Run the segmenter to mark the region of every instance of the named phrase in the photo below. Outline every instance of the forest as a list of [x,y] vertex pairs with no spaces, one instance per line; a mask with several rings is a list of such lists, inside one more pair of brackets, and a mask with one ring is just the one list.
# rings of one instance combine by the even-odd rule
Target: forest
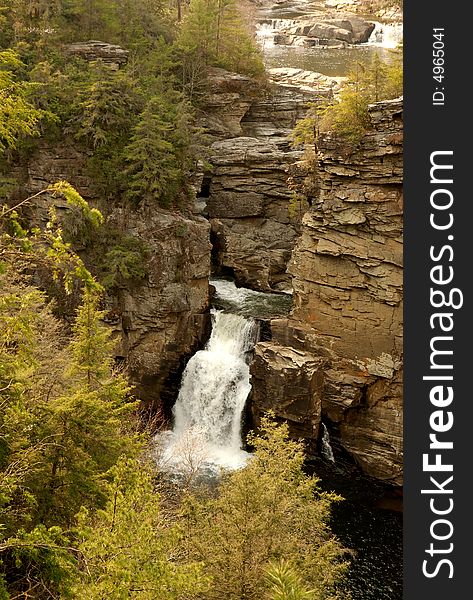
[[[110,207],[125,206],[130,212],[144,206],[183,212],[193,200],[192,177],[196,170],[211,167],[205,130],[197,123],[209,90],[209,71],[215,67],[249,76],[263,93],[268,80],[251,25],[252,4],[229,0],[89,0],[0,0],[0,599],[102,599],[330,600],[350,598],[345,581],[352,555],[330,531],[331,506],[343,500],[337,494],[321,490],[317,477],[306,473],[304,443],[291,438],[288,427],[269,412],[245,441],[253,454],[244,469],[222,474],[217,485],[208,485],[196,477],[193,460],[179,482],[160,470],[153,444],[154,425],[145,419],[124,366],[113,361],[115,340],[105,321],[104,296],[124,281],[144,279],[149,249],[145,241],[120,231],[107,218]],[[314,108],[295,130],[294,145],[314,144],[320,130],[336,130],[352,144],[358,143],[367,127],[368,103],[399,94],[403,82],[399,62],[389,68],[376,61],[371,70],[354,73],[339,104]],[[91,206],[68,181],[59,180],[26,197],[16,173],[44,140],[52,145],[66,139],[87,157],[87,171],[100,198],[100,206]],[[83,58],[71,48],[90,39],[127,49],[127,61],[121,68]],[[31,221],[30,207],[40,200],[47,218]],[[69,208],[58,212],[57,202]]]

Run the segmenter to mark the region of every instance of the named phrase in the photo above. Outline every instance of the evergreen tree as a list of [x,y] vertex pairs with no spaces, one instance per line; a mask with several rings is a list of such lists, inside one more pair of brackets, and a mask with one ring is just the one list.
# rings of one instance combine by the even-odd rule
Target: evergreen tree
[[[30,236],[21,228],[13,210],[9,209],[2,212],[2,225],[12,216],[13,235],[5,233],[0,239],[0,328],[2,332],[0,351],[0,565],[8,589],[16,594],[31,593],[31,597],[43,598],[45,590],[50,590],[53,597],[69,597],[67,589],[78,556],[69,536],[62,531],[71,527],[81,506],[97,508],[105,501],[104,476],[122,455],[137,455],[141,448],[140,442],[130,430],[130,416],[136,405],[128,400],[128,386],[123,376],[114,372],[111,355],[113,343],[107,329],[100,321],[98,286],[79,258],[74,256],[55,228],[53,217],[43,237],[38,230]],[[73,330],[72,340],[68,344],[65,329],[54,316],[44,294],[28,283],[28,265],[33,259],[55,269],[63,265],[83,281],[84,296]],[[49,190],[64,194],[69,204],[77,207],[97,224],[101,222],[101,214],[90,208],[71,186],[61,181]]]
[[370,122],[368,111],[369,104],[383,100],[399,97],[403,91],[402,53],[393,52],[390,63],[386,64],[382,62],[378,54],[374,54],[373,58],[368,68],[358,64],[354,71],[349,75],[346,83],[335,102],[323,105],[314,103],[310,106],[307,116],[296,124],[292,137],[294,145],[307,144],[313,145],[316,153],[319,131],[324,132],[332,131],[352,147],[356,147],[369,128]]
[[20,81],[14,72],[25,67],[15,52],[9,50],[0,53],[0,156],[9,148],[16,148],[21,139],[30,136],[37,136],[40,132],[40,121],[46,118],[54,118],[51,114],[45,111],[38,109],[29,101],[28,96],[32,91],[33,84]]
[[75,123],[77,128],[76,139],[85,139],[93,149],[105,145],[112,145],[129,134],[135,118],[143,106],[143,99],[136,90],[136,82],[132,80],[126,71],[116,73],[107,68],[97,65],[95,69],[94,80],[88,89],[82,91],[84,98],[76,107],[76,114],[71,121],[71,125]]
[[300,576],[288,562],[289,561],[281,560],[277,563],[272,563],[267,572],[267,578],[269,589],[267,595],[268,600],[309,600],[314,597],[314,591],[305,589]]
[[198,60],[206,65],[219,66],[232,71],[246,73],[256,76],[263,76],[264,68],[261,57],[254,40],[246,25],[236,0],[191,0],[187,14],[183,20],[178,39],[178,45],[183,55],[183,60]]
[[190,555],[204,562],[205,572],[213,578],[210,590],[201,597],[207,598],[237,600],[262,599],[268,587],[267,572],[273,562],[283,558],[291,562],[303,578],[301,584],[313,588],[313,598],[318,600],[342,597],[336,590],[336,585],[346,570],[347,564],[343,559],[343,550],[337,540],[331,535],[327,525],[331,503],[339,498],[319,490],[317,480],[304,474],[303,468],[304,454],[302,444],[289,440],[287,425],[278,425],[268,419],[263,419],[261,435],[249,438],[256,451],[245,468],[226,476],[219,488],[217,497],[206,500],[188,500],[184,510],[184,517],[188,524],[187,544]]
[[153,488],[151,476],[139,461],[121,459],[111,471],[112,480],[107,486],[107,501],[104,508],[93,514],[84,509],[80,512],[78,528],[79,549],[83,559],[84,568],[77,572],[79,576],[72,589],[76,600],[99,600],[108,597],[118,600],[132,598],[139,600],[169,600],[191,596],[206,588],[207,582],[197,564],[186,564],[179,559],[181,534],[177,525],[168,525],[162,515],[159,496]]
[[99,504],[103,498],[101,477],[117,460],[119,456],[131,450],[131,441],[125,425],[136,404],[127,401],[128,386],[123,376],[113,372],[112,359],[112,344],[109,331],[100,321],[102,314],[97,310],[98,294],[85,288],[83,303],[79,308],[73,331],[74,335],[70,345],[69,365],[66,371],[67,382],[66,386],[67,395],[61,394],[44,405],[41,432],[43,438],[51,436],[53,443],[43,450],[43,468],[38,477],[42,485],[38,492],[38,500],[40,507],[40,522],[48,524],[58,524],[71,523],[74,516],[82,505],[93,506]]
[[155,201],[162,206],[170,206],[185,191],[189,173],[194,161],[190,147],[192,135],[189,113],[186,104],[176,97],[167,98],[161,95],[153,97],[148,103],[135,128],[130,143],[125,150],[125,155],[128,166],[126,171],[128,190],[126,196],[135,202]]

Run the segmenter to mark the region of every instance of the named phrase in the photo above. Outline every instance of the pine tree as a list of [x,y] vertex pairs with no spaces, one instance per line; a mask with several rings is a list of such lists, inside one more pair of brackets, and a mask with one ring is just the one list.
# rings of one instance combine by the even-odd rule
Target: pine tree
[[111,597],[118,600],[132,598],[139,600],[171,600],[196,594],[206,588],[208,582],[202,575],[198,564],[191,563],[187,564],[180,559],[180,543],[182,535],[176,525],[168,525],[162,515],[159,495],[154,491],[151,476],[139,461],[121,459],[111,471],[112,480],[107,486],[107,501],[104,508],[93,514],[84,509],[80,512],[78,525],[79,547],[85,568],[78,571],[78,577],[72,589],[74,598],[78,600],[100,600],[105,597]]
[[0,420],[0,560],[0,574],[7,574],[8,589],[19,594],[31,588],[47,588],[65,598],[69,597],[67,589],[77,555],[69,536],[61,530],[72,527],[76,515],[82,506],[93,508],[101,506],[107,497],[103,478],[121,456],[134,456],[142,450],[140,442],[130,431],[130,415],[136,406],[127,399],[128,387],[123,377],[113,372],[113,365],[109,354],[112,342],[106,328],[100,324],[97,291],[86,288],[83,303],[79,310],[72,343],[67,344],[65,329],[52,314],[44,294],[30,285],[11,263],[2,262],[0,276]]
[[264,69],[260,54],[252,37],[247,28],[236,0],[191,0],[187,14],[183,20],[178,39],[178,46],[184,56],[193,57],[207,65],[220,66],[229,70],[260,76],[264,73]]
[[135,405],[127,400],[128,386],[123,375],[114,373],[112,363],[112,343],[109,331],[100,321],[102,315],[97,307],[99,299],[96,291],[85,289],[83,301],[79,308],[73,330],[74,335],[70,345],[70,363],[66,373],[68,381],[67,395],[61,394],[43,406],[43,437],[51,436],[54,441],[43,453],[44,469],[39,476],[42,482],[42,489],[38,491],[40,508],[40,521],[47,524],[70,523],[74,515],[82,505],[94,506],[103,499],[101,477],[117,460],[120,455],[132,450],[131,441],[125,425]]
[[170,98],[160,95],[152,98],[148,103],[135,128],[130,143],[125,150],[125,154],[128,166],[126,172],[128,183],[127,197],[136,202],[154,201],[163,206],[169,207],[185,189],[189,171],[193,163],[193,158],[189,151],[192,134],[190,123],[190,116],[185,103],[175,96]]
[[83,100],[76,106],[74,115],[69,124],[77,127],[76,139],[85,140],[93,148],[116,144],[120,139],[129,134],[136,117],[143,108],[143,99],[140,93],[136,91],[136,82],[130,77],[126,71],[115,73],[104,67],[97,65],[94,70],[94,80],[86,90],[82,90]]
[[206,500],[188,499],[184,509],[184,517],[189,524],[187,540],[190,555],[204,562],[205,572],[213,578],[210,590],[202,596],[206,598],[236,600],[262,599],[267,588],[267,572],[273,562],[283,558],[291,562],[303,578],[302,585],[310,586],[314,591],[313,598],[318,599],[343,597],[336,590],[336,585],[347,569],[343,550],[327,527],[331,504],[337,497],[319,490],[317,480],[304,474],[303,469],[304,454],[302,444],[289,440],[287,424],[279,426],[268,419],[263,419],[261,435],[250,437],[256,451],[245,468],[226,477],[220,485],[217,497]]
[[9,50],[0,53],[0,156],[9,148],[16,148],[21,140],[26,137],[37,136],[40,132],[40,123],[42,119],[53,118],[52,114],[38,109],[29,101],[28,96],[31,92],[34,85],[18,80],[15,72],[25,67],[15,52]]
[[314,597],[314,591],[306,589],[302,582],[302,578],[290,564],[283,559],[276,563],[272,563],[269,568],[266,575],[269,588],[267,595],[268,600],[309,600]]

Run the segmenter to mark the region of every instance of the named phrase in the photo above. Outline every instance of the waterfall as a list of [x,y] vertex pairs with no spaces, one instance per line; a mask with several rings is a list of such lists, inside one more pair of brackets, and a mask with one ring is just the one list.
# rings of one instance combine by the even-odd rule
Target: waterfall
[[160,463],[176,471],[183,470],[217,470],[221,467],[231,469],[242,467],[246,460],[248,454],[241,449],[241,423],[243,411],[247,397],[251,389],[249,367],[245,359],[255,344],[257,328],[255,321],[233,314],[212,310],[212,331],[211,336],[205,348],[197,352],[189,361],[183,374],[179,395],[173,410],[174,416],[174,429],[163,437]]
[[332,462],[335,462],[333,451],[330,442],[330,436],[327,428],[323,422],[322,425],[322,429],[323,431],[321,443],[321,453],[323,457]]
[[260,21],[256,26],[256,34],[258,42],[263,49],[266,49],[274,47],[274,35],[280,31],[298,24],[300,21],[288,19],[269,19]]
[[368,45],[383,47],[381,48],[393,49],[397,47],[397,45],[402,43],[403,37],[403,27],[402,23],[384,24],[376,22],[375,27],[368,41]]

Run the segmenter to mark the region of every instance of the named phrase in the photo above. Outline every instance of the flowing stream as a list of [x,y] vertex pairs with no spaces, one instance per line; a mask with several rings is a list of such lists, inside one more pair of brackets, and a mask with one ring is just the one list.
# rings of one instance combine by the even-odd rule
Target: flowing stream
[[[249,457],[242,447],[241,433],[243,412],[250,389],[249,357],[258,338],[258,319],[268,319],[288,314],[292,303],[291,294],[268,294],[237,287],[231,280],[213,279],[209,282],[215,289],[212,313],[212,332],[207,345],[190,359],[183,373],[179,394],[173,410],[174,420],[173,430],[158,435],[160,465],[172,473],[184,476],[199,473],[205,477],[218,475],[221,469],[236,469],[244,466]],[[340,492],[347,500],[334,508],[332,527],[343,543],[358,552],[350,570],[349,587],[354,600],[398,600],[402,595],[402,523],[398,515],[373,509],[373,498],[363,496],[374,487],[362,477],[347,474],[335,459],[327,428],[323,424],[321,444],[321,456],[316,462],[316,471],[324,488]],[[312,3],[302,0],[292,8],[261,11],[257,33],[267,67],[293,67],[316,71],[328,76],[346,76],[356,62],[369,63],[375,52],[388,61],[390,51],[402,38],[402,25],[377,23],[368,43],[345,48],[279,46],[274,44],[274,35],[282,29],[309,15]]]
[[330,462],[334,463],[335,461],[333,450],[330,441],[330,436],[326,425],[322,422],[322,430],[323,432],[321,442],[321,454]]
[[[315,473],[324,489],[337,492],[346,499],[333,507],[331,528],[344,544],[355,551],[348,578],[347,586],[354,600],[400,600],[402,596],[402,515],[375,507],[386,492],[382,485],[363,477],[352,464],[346,465],[343,458],[331,442],[328,429],[322,423],[322,437],[320,443],[320,456],[313,463],[311,471]],[[326,76],[339,77],[347,76],[358,62],[368,67],[376,53],[385,63],[393,59],[393,49],[402,41],[403,29],[401,23],[379,23],[366,16],[366,20],[374,22],[375,27],[367,43],[343,48],[316,46],[308,48],[303,46],[274,44],[274,36],[282,30],[297,24],[317,11],[320,15],[321,3],[301,0],[295,0],[283,5],[261,10],[257,34],[267,68],[280,67],[297,68],[321,73]]]
[[215,293],[213,299],[213,305],[218,308],[247,317],[262,319],[268,319],[286,315],[288,314],[292,306],[292,296],[289,290],[285,293],[274,293],[260,292],[245,288],[237,287],[232,280],[220,278],[212,278],[209,283],[215,288]]

